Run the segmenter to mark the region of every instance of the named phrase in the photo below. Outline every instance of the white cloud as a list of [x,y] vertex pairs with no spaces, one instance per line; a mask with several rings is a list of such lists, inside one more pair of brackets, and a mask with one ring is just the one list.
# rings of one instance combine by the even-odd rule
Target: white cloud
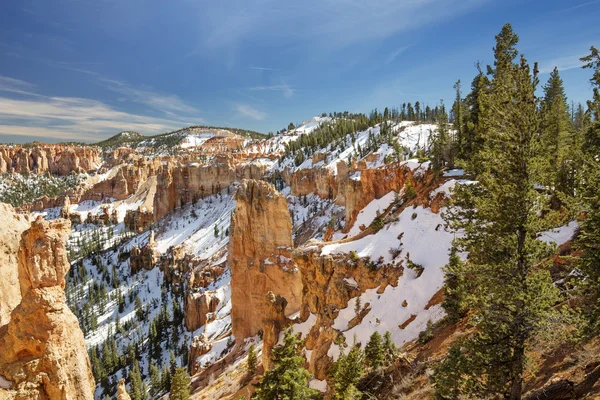
[[260,111],[256,109],[251,106],[244,104],[239,104],[235,106],[235,110],[240,116],[247,117],[257,120],[262,120],[266,118],[267,117],[267,113]]
[[395,50],[389,54],[385,61],[385,64],[389,64],[393,61],[401,54],[405,52],[411,46],[404,46]]
[[254,91],[273,91],[282,92],[285,97],[288,98],[292,97],[295,94],[296,90],[288,85],[286,84],[278,84],[280,85],[262,86],[257,86],[248,88],[249,90]]
[[[82,98],[68,97],[55,97],[42,95],[24,90],[17,93],[24,96],[18,99],[0,96],[0,135],[15,135],[41,137],[63,140],[97,141],[124,130],[138,131],[144,134],[155,134],[202,122],[198,119],[186,119],[182,117],[162,118],[152,117],[120,111],[100,101]],[[12,93],[21,88],[31,90],[35,87],[27,82],[5,77],[0,77],[0,89]]]
[[145,105],[153,109],[164,113],[172,117],[176,117],[182,114],[188,114],[192,115],[200,113],[198,109],[185,103],[182,99],[175,95],[165,94],[161,94],[146,88],[136,88],[127,83],[121,81],[103,78],[100,78],[101,81],[107,84],[107,88],[123,95],[125,100]]
[[236,4],[231,4],[199,2],[198,13],[200,20],[200,44],[192,53],[199,54],[202,48],[208,49],[239,48],[245,42],[260,40],[264,44],[299,42],[305,41],[310,47],[338,48],[385,38],[399,33],[426,26],[442,20],[446,20],[484,4],[490,0],[375,0],[371,1],[347,0],[309,0],[301,2],[283,2],[275,0],[241,0]]
[[559,72],[577,68],[581,68],[583,64],[579,59],[586,54],[580,55],[574,55],[562,57],[557,58],[542,62],[539,63],[539,73],[549,73],[556,67],[558,68]]

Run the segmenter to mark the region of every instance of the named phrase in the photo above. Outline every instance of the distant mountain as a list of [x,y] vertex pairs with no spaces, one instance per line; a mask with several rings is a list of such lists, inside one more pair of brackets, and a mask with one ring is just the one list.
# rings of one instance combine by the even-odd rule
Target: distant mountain
[[113,147],[125,145],[136,145],[142,142],[145,147],[156,147],[171,146],[179,144],[188,134],[210,134],[214,136],[230,136],[237,135],[254,139],[263,139],[267,136],[258,132],[244,129],[207,126],[191,126],[177,130],[152,136],[145,136],[137,132],[129,131],[124,131],[96,144],[101,147]]

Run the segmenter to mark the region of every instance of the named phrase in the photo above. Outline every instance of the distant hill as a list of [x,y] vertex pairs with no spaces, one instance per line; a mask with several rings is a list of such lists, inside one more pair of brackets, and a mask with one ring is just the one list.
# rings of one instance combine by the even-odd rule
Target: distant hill
[[261,139],[266,138],[266,135],[255,131],[237,128],[216,127],[210,126],[192,126],[165,133],[152,136],[145,136],[137,132],[129,131],[124,131],[96,144],[101,147],[106,148],[115,147],[125,145],[135,145],[142,143],[143,146],[156,148],[177,145],[190,133],[195,133],[210,132],[216,135],[221,135],[225,136],[233,134],[254,139]]

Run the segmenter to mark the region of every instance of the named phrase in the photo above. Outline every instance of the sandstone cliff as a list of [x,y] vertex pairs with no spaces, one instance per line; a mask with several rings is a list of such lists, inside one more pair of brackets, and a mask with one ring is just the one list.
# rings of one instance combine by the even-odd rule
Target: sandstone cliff
[[33,173],[49,173],[59,175],[67,175],[71,173],[80,173],[87,172],[98,169],[102,162],[101,153],[99,148],[91,146],[77,146],[57,144],[51,145],[37,143],[32,147],[24,147],[19,145],[11,146],[0,146],[0,174],[15,172],[24,174]]
[[84,338],[76,318],[67,306],[64,292],[65,276],[69,268],[65,246],[65,242],[70,230],[70,222],[65,220],[45,221],[40,216],[22,236],[18,253],[18,273],[22,302],[11,312],[11,321],[0,329],[0,375],[10,383],[10,389],[1,394],[8,398],[23,399],[92,399],[95,385],[85,345]]
[[287,311],[288,315],[298,310],[301,298],[301,282],[299,273],[291,261],[292,229],[290,215],[285,197],[275,190],[274,186],[262,181],[244,180],[235,193],[236,208],[231,221],[228,260],[231,270],[232,309],[231,313],[233,333],[239,344],[244,338],[255,335],[263,330],[263,318],[267,305],[265,297],[269,291],[284,298],[287,302]]
[[[386,265],[378,268],[371,268],[367,260],[350,258],[348,255],[322,256],[319,249],[319,242],[311,241],[305,246],[294,251],[294,260],[300,271],[303,287],[299,321],[306,321],[312,317],[315,321],[306,338],[306,349],[311,350],[311,356],[309,360],[310,371],[314,374],[316,379],[325,379],[332,361],[327,354],[330,348],[340,333],[332,327],[340,309],[347,307],[349,300],[359,295],[368,289],[378,288],[378,293],[382,293],[388,285],[396,286],[399,278],[403,272],[403,267]],[[368,303],[363,305],[356,317],[350,324],[358,324],[366,314],[370,307]]]
[[21,301],[21,293],[19,283],[17,253],[22,232],[29,227],[29,222],[27,217],[15,213],[13,207],[7,204],[0,203],[0,219],[2,222],[2,229],[0,229],[0,327],[6,325],[10,319],[10,315],[13,310]]

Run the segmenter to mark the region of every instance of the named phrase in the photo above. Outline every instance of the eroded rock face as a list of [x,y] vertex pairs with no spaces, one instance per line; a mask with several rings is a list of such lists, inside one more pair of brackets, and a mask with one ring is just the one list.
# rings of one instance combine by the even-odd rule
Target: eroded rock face
[[288,326],[292,323],[292,320],[286,317],[287,300],[281,296],[277,295],[270,291],[266,295],[266,302],[265,313],[263,317],[263,335],[262,364],[265,370],[269,370],[273,367],[272,356],[272,349],[277,343],[279,338],[279,334]]
[[237,181],[245,178],[254,179],[260,179],[264,173],[264,169],[253,164],[237,165],[231,157],[225,156],[216,156],[210,165],[195,163],[180,164],[169,162],[162,166],[157,177],[157,189],[153,208],[155,221],[159,220],[171,211],[182,206],[196,201],[207,196],[215,194]]
[[48,173],[60,175],[67,175],[71,173],[80,173],[87,172],[98,169],[102,162],[100,149],[92,146],[76,146],[56,144],[52,145],[37,143],[34,147],[10,146],[0,146],[0,174],[16,172],[21,174],[38,173]]
[[22,301],[12,312],[10,322],[0,329],[0,374],[12,384],[8,396],[18,399],[92,399],[95,386],[83,336],[76,318],[67,306],[64,292],[65,276],[69,268],[65,243],[70,230],[70,222],[65,220],[45,221],[40,216],[22,236],[18,253],[19,279]]
[[18,267],[18,260],[17,256],[21,235],[30,225],[28,218],[23,215],[16,214],[11,205],[0,203],[0,221],[2,221],[2,229],[0,229],[0,328],[9,322],[11,313],[21,300],[21,294],[19,282]]
[[131,400],[131,398],[127,392],[126,390],[125,379],[120,379],[118,383],[117,392],[117,400]]
[[[359,259],[353,260],[345,255],[327,256],[320,255],[319,242],[311,241],[305,246],[294,251],[294,260],[300,271],[303,285],[302,301],[299,320],[304,322],[312,315],[316,316],[316,321],[306,338],[306,348],[313,351],[309,362],[309,367],[317,379],[325,379],[332,362],[327,353],[330,347],[335,341],[339,334],[337,330],[333,329],[334,321],[338,314],[340,309],[347,307],[349,300],[359,295],[368,289],[379,288],[379,294],[389,285],[396,286],[399,278],[403,272],[403,268],[399,266],[381,266],[377,268],[370,268],[365,260]],[[369,304],[364,304],[362,309],[351,323],[356,325],[368,314]],[[354,279],[357,285],[349,284],[346,279]]]
[[191,332],[203,326],[208,322],[213,321],[215,316],[213,313],[216,311],[220,301],[215,291],[206,291],[203,293],[188,293],[185,300],[185,309],[184,313],[185,317],[185,325],[187,330]]
[[263,330],[263,318],[266,306],[265,297],[269,291],[284,298],[287,302],[286,312],[288,316],[298,310],[301,299],[301,282],[299,274],[291,259],[292,239],[292,225],[286,199],[283,195],[276,191],[273,185],[262,181],[244,180],[235,192],[236,208],[231,221],[228,260],[231,270],[232,309],[231,313],[233,333],[239,344],[244,338],[255,335]]
[[141,270],[141,269],[152,270],[160,258],[160,253],[156,249],[156,243],[154,239],[154,232],[150,230],[150,237],[148,243],[141,248],[132,245],[130,252],[130,265],[131,273],[134,274]]
[[190,347],[189,356],[189,368],[192,375],[196,374],[203,367],[196,361],[199,357],[209,352],[212,348],[212,344],[204,332],[201,335],[194,337],[192,343]]
[[154,221],[153,212],[144,207],[139,206],[137,210],[127,210],[124,219],[124,223],[127,228],[133,232],[140,233],[147,229],[151,226]]

